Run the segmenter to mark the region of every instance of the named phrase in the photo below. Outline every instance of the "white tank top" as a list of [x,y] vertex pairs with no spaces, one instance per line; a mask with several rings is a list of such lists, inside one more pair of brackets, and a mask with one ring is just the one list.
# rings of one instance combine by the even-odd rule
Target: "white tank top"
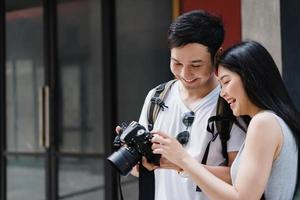
[[[281,151],[277,159],[273,162],[271,172],[264,194],[266,200],[292,200],[294,194],[297,178],[297,174],[298,152],[297,147],[294,138],[290,129],[285,122],[271,111],[263,111],[268,112],[273,114],[277,120],[282,130],[283,138],[283,143]],[[237,173],[240,163],[241,155],[245,144],[243,144],[235,160],[232,165],[231,170],[231,176],[233,184],[235,184]]]

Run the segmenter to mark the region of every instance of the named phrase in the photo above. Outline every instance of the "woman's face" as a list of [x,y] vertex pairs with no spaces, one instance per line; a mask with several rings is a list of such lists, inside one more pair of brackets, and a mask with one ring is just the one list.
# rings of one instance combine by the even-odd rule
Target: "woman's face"
[[240,76],[236,73],[229,70],[221,65],[220,65],[218,69],[218,79],[221,85],[221,92],[220,96],[222,97],[229,103],[234,115],[236,116],[245,115],[251,115],[251,109],[254,105],[251,103],[245,90]]

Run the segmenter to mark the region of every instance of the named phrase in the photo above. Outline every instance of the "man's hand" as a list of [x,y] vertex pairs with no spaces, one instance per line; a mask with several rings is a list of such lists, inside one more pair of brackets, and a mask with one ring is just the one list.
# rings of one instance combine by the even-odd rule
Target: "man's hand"
[[160,166],[155,165],[151,163],[149,163],[145,157],[143,157],[142,162],[143,166],[150,171],[154,170],[158,168],[168,169],[172,169],[178,171],[182,170],[176,165],[165,158],[161,157],[160,160]]
[[[155,169],[156,169],[160,166],[157,166],[151,163],[149,163],[145,157],[142,157],[142,164],[147,170],[152,171]],[[139,167],[140,163],[139,163],[133,167],[130,173],[131,173],[131,175],[138,177],[139,175]]]
[[152,171],[158,168],[160,166],[155,165],[151,163],[150,164],[144,156],[142,159],[142,164],[148,171]]
[[[145,157],[142,157],[142,164],[147,170],[152,171],[158,168],[171,169],[178,171],[182,170],[176,165],[165,158],[163,157],[161,157],[160,162],[160,166],[154,165],[153,163],[149,163]],[[133,167],[133,168],[131,172],[130,173],[134,176],[138,177],[139,175],[139,167],[140,163]],[[115,129],[115,132],[118,134],[120,134],[122,130],[123,129],[119,126],[118,125]]]
[[122,130],[123,129],[119,126],[118,125],[115,129],[115,131],[118,135]]

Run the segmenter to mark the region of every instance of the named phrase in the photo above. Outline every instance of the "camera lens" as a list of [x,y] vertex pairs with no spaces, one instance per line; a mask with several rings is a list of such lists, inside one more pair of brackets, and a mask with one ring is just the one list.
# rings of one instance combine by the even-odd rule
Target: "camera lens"
[[110,162],[111,163],[114,165],[121,175],[127,175],[136,164],[137,164],[141,157],[135,149],[128,147],[124,147],[124,146],[119,149],[119,150],[115,152],[107,158]]

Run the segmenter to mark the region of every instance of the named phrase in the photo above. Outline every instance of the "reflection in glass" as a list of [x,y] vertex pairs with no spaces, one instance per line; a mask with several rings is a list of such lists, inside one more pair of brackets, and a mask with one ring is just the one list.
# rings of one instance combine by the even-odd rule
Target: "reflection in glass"
[[[167,44],[167,31],[171,21],[172,5],[172,0],[155,1],[143,0],[136,1],[128,0],[116,0],[116,23],[117,31],[116,35],[117,53],[117,79],[118,115],[119,123],[124,121],[129,122],[133,120],[138,120],[145,96],[149,89],[172,78],[169,67],[169,52]],[[138,200],[138,187],[137,178],[123,177],[123,190],[125,199]]]
[[138,178],[131,175],[129,175],[125,177],[121,177],[122,188],[124,199],[128,199],[133,200],[138,199]]
[[90,0],[82,1],[76,0],[70,1],[62,0],[58,2],[58,20],[59,70],[60,75],[59,79],[60,89],[60,125],[61,134],[60,139],[60,150],[66,152],[97,153],[104,153],[104,149],[102,125],[102,95],[101,64],[102,60],[101,55],[101,32],[100,1],[96,0]]
[[16,156],[10,156],[7,161],[7,200],[45,200],[45,182],[44,159],[30,157],[28,158],[24,158]]
[[104,199],[104,175],[103,160],[95,158],[90,159],[84,158],[60,158],[59,177],[59,199],[78,200],[97,200]]
[[6,99],[7,105],[7,149],[10,151],[42,151],[42,149],[39,145],[38,108],[38,96],[39,90],[42,86],[44,81],[43,44],[43,11],[41,6],[37,6],[29,8],[23,8],[19,7],[16,11],[14,4],[10,1],[6,0],[8,5],[6,15],[6,53],[7,57],[6,66],[6,87],[7,95]]
[[116,0],[116,23],[117,31],[116,35],[117,53],[117,71],[118,105],[117,104],[119,124],[124,121],[129,122],[133,120],[138,120],[145,97],[149,89],[172,78],[169,67],[169,52],[167,44],[167,31],[171,22],[172,4],[171,0],[156,1],[142,0],[135,1],[129,0]]

